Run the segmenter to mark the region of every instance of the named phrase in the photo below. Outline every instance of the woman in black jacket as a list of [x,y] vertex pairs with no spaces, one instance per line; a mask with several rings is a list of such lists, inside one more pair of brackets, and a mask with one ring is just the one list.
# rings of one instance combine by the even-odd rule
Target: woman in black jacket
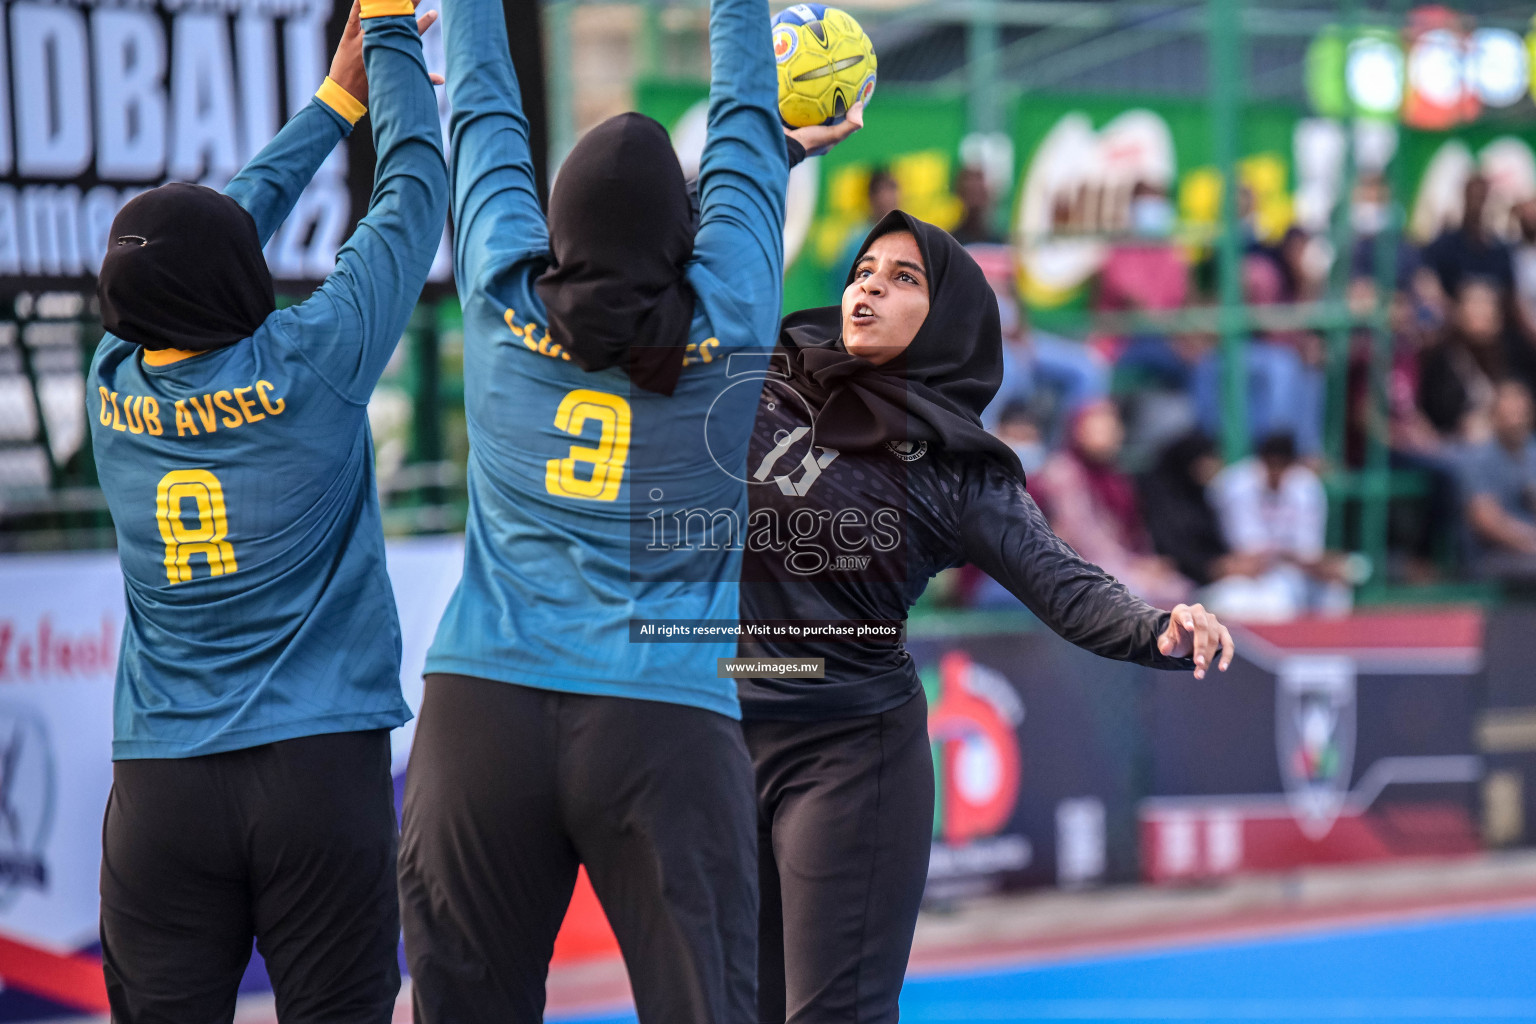
[[1230,576],[1258,576],[1268,567],[1263,556],[1233,552],[1226,539],[1217,513],[1207,497],[1207,489],[1222,464],[1213,442],[1197,429],[1173,441],[1160,453],[1152,470],[1138,479],[1138,493],[1143,517],[1157,553],[1171,560],[1180,573],[1202,588]]
[[[997,303],[978,265],[948,233],[898,211],[876,225],[850,271],[840,307],[806,310],[785,319],[776,358],[782,371],[765,382],[747,467],[750,507],[741,594],[743,625],[901,623],[935,572],[971,560],[1014,592],[1042,621],[1070,642],[1104,656],[1162,668],[1226,669],[1234,655],[1230,633],[1198,604],[1159,612],[1058,541],[1024,488],[1024,474],[1010,448],[984,430],[978,417],[1000,384],[1002,351]],[[738,690],[758,787],[760,872],[759,1021],[894,1021],[926,877],[934,808],[934,777],[921,684],[911,659],[894,631],[851,639],[795,639],[786,631],[743,638],[742,657],[824,658],[824,679],[744,678]]]

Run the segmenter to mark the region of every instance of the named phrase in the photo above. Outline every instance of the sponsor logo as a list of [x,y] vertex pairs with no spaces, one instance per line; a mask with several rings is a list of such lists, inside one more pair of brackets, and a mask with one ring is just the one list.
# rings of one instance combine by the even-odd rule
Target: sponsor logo
[[782,25],[773,31],[773,43],[776,62],[782,64],[792,57],[799,45],[799,35],[792,26]]
[[929,448],[926,441],[916,442],[906,441],[898,442],[886,442],[886,447],[897,457],[905,462],[914,462],[923,457]]
[[[56,67],[54,72],[31,76],[25,86],[6,85],[7,135],[15,124],[15,159],[7,138],[0,222],[29,226],[7,236],[3,254],[6,277],[77,278],[96,275],[108,246],[108,229],[122,205],[145,188],[169,181],[203,181],[218,187],[239,171],[249,152],[243,126],[252,138],[270,135],[267,85],[287,75],[317,82],[324,69],[311,34],[285,30],[266,36],[248,36],[244,27],[252,16],[273,27],[285,17],[297,24],[316,6],[284,0],[264,6],[245,0],[202,7],[154,0],[134,5],[131,16],[86,19],[85,4],[68,11],[37,5],[7,6],[6,47],[17,68]],[[320,281],[334,268],[336,253],[350,232],[352,205],[345,162],[330,161],[303,192],[268,249],[271,274],[277,280]],[[236,23],[241,42],[229,44]]]
[[1281,664],[1276,692],[1276,741],[1281,776],[1291,811],[1303,833],[1315,841],[1327,836],[1344,808],[1350,785],[1356,737],[1356,679],[1354,662],[1347,657],[1291,657]]
[[1490,184],[1483,223],[1498,234],[1510,222],[1511,212],[1516,205],[1536,195],[1536,153],[1526,141],[1511,135],[1504,135],[1490,141],[1475,152],[1463,139],[1450,139],[1440,145],[1429,162],[1421,179],[1410,222],[1410,234],[1420,238],[1432,238],[1448,227],[1460,223],[1465,185],[1473,174],[1481,174]]
[[1087,113],[1076,111],[1064,115],[1044,134],[1024,175],[1017,216],[1018,254],[1025,273],[1025,297],[1035,305],[1054,306],[1065,303],[1101,268],[1109,252],[1108,236],[1128,230],[1131,193],[1138,181],[1167,187],[1173,183],[1177,167],[1172,130],[1159,114],[1142,108],[1123,112],[1097,130]]
[[876,83],[876,75],[872,72],[865,80],[859,89],[856,95],[856,102],[863,102],[867,104],[874,94]]
[[1025,708],[1015,689],[1001,673],[978,664],[962,651],[951,651],[942,658],[938,668],[939,696],[929,714],[929,730],[941,781],[941,803],[935,832],[947,843],[961,843],[996,834],[1011,818],[1021,788],[1021,754],[1015,729],[1024,720]]
[[30,627],[11,618],[0,618],[0,683],[22,683],[96,676],[114,673],[118,654],[118,636],[116,623],[109,616],[103,615],[98,631],[76,633],[56,629],[46,612]]
[[0,703],[0,909],[8,908],[25,889],[45,890],[49,875],[43,853],[54,819],[56,788],[53,754],[46,723],[36,712],[20,704]]
[[[1022,781],[1021,754],[1016,730],[1025,715],[1023,701],[1004,675],[975,662],[963,651],[950,651],[941,659],[937,669],[937,698],[930,707],[928,724],[937,774],[937,803],[927,889],[928,898],[941,899],[977,894],[995,887],[1000,875],[1026,869],[1033,860],[1033,845],[1026,835],[1005,831],[1016,809]],[[925,671],[925,683],[935,681]]]

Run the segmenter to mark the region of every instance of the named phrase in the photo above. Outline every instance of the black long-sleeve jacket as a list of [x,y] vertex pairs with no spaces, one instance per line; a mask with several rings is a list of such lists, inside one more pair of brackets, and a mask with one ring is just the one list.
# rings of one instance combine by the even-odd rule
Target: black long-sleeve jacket
[[[1105,657],[1167,669],[1193,668],[1193,660],[1164,657],[1155,646],[1169,619],[1058,539],[1017,477],[990,458],[950,456],[926,444],[845,453],[812,444],[812,418],[804,400],[782,380],[770,379],[764,386],[747,465],[750,506],[741,590],[742,622],[902,622],[934,574],[948,567],[971,561],[1007,587],[1045,624],[1071,643]],[[825,679],[749,678],[738,682],[743,714],[749,718],[804,720],[872,715],[900,706],[921,689],[917,671],[899,639],[793,640],[758,636],[740,641],[742,657],[825,658]]]

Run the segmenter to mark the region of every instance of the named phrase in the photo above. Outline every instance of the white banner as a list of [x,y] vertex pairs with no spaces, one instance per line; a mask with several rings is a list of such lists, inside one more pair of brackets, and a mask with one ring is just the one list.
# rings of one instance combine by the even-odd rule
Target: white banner
[[[124,618],[123,583],[115,553],[0,557],[0,932],[32,946],[60,953],[73,952],[96,941],[101,825],[112,779],[111,750],[114,677]],[[402,684],[413,711],[420,707],[422,666],[439,619],[461,574],[462,538],[442,537],[391,541],[386,552],[400,614],[403,638]],[[395,773],[404,771],[412,726],[394,733]]]
[[95,940],[102,814],[110,787],[113,682],[124,617],[123,586],[115,554],[10,556],[0,561],[0,930],[59,952],[72,951]]

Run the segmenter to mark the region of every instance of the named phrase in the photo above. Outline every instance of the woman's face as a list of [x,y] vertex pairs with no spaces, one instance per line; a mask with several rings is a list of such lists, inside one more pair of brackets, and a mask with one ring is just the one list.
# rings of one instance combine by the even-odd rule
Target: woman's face
[[1073,432],[1074,441],[1080,453],[1091,462],[1106,465],[1113,464],[1118,457],[1124,441],[1124,431],[1118,412],[1107,400],[1086,408],[1080,415]]
[[916,240],[910,232],[892,232],[877,239],[855,265],[854,281],[844,290],[841,307],[843,340],[846,350],[877,365],[887,362],[909,347],[930,311],[927,273]]
[[1455,311],[1456,323],[1468,341],[1489,344],[1498,340],[1503,328],[1503,323],[1498,292],[1492,286],[1479,282],[1464,283]]

